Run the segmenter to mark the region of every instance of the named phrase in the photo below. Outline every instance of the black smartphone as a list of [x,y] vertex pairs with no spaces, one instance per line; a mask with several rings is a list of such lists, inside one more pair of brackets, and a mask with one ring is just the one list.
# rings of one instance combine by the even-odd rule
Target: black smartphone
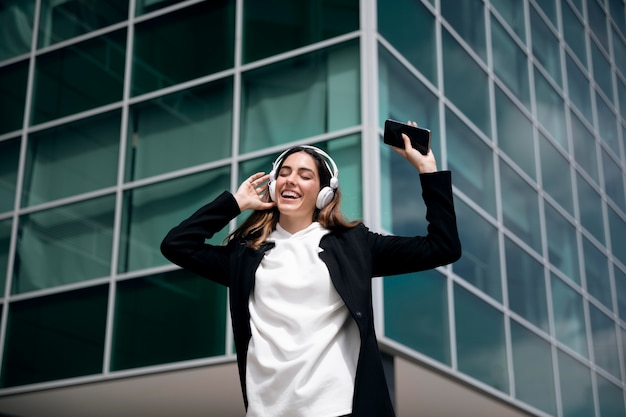
[[413,126],[393,120],[388,119],[385,121],[384,132],[384,143],[393,146],[404,149],[404,142],[401,135],[404,133],[410,138],[412,146],[425,156],[430,151],[431,131],[427,129]]

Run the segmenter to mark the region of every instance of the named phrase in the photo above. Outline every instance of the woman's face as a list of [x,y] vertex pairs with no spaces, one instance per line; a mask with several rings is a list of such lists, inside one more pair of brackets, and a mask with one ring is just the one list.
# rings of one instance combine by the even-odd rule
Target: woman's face
[[316,162],[313,157],[302,151],[293,153],[286,158],[277,174],[276,185],[276,200],[277,206],[282,216],[289,216],[300,217],[312,220],[316,205],[317,196],[320,190],[320,180]]

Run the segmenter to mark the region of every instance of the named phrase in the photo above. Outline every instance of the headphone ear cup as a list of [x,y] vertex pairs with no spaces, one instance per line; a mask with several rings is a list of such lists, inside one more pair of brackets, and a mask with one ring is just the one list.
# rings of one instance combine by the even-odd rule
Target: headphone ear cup
[[327,186],[327,187],[322,188],[319,193],[316,202],[316,207],[321,210],[325,207],[333,200],[335,192],[333,188]]
[[276,201],[275,191],[276,187],[275,176],[275,171],[272,170],[269,175],[268,190],[269,196],[271,201]]

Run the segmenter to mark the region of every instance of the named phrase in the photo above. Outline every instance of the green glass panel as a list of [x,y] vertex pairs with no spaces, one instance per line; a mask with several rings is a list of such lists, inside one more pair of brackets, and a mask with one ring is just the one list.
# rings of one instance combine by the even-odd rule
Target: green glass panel
[[102,373],[106,329],[108,286],[99,286],[10,303],[7,324],[6,342],[3,359],[2,387],[7,387]]
[[32,110],[32,123],[37,124],[122,100],[126,41],[126,30],[120,30],[38,56],[36,62],[34,94],[34,102]]
[[563,417],[589,417],[595,415],[592,382],[589,368],[579,362],[562,351],[558,351],[558,355],[562,409],[562,413]]
[[587,239],[583,237],[583,246],[586,282],[587,289],[589,293],[608,308],[612,310],[613,305],[612,301],[608,259],[598,248]]
[[[613,269],[615,278],[615,283],[619,316],[622,321],[626,322],[626,272],[622,271],[617,265],[613,265]],[[623,351],[626,355],[626,350],[625,352],[626,345],[623,344]]]
[[435,18],[426,6],[417,1],[409,0],[388,0],[377,2],[378,10],[378,32],[433,84],[438,83],[437,68]]
[[568,221],[555,209],[551,205],[546,203],[545,206],[546,230],[548,249],[548,256],[550,263],[564,273],[570,279],[575,283],[580,284],[580,277],[578,251],[577,246],[576,231],[573,225]]
[[11,219],[9,219],[0,221],[0,297],[4,297],[7,272],[9,256],[10,247],[10,243],[12,228],[12,223]]
[[[608,0],[609,8],[609,16],[617,27],[621,32],[622,36],[626,35],[626,15],[625,10],[626,6],[624,4],[621,0]],[[612,38],[615,39],[615,37]]]
[[600,94],[596,92],[596,105],[598,124],[598,130],[601,138],[611,149],[615,154],[620,155],[620,142],[618,138],[617,121],[617,116],[610,105],[602,98]]
[[546,412],[551,415],[557,415],[556,400],[556,392],[554,384],[554,374],[550,344],[546,341],[514,321],[511,321],[511,328],[513,367],[515,382],[515,396],[524,402]]
[[[612,35],[613,49],[614,53],[613,58],[615,65],[615,69],[624,77],[626,77],[626,41],[624,37],[624,30],[621,34],[612,27]],[[624,12],[622,10],[622,16],[624,16]],[[618,15],[614,16],[618,18]]]
[[2,141],[0,141],[0,213],[14,210],[17,175],[20,151],[20,139],[19,138]]
[[535,58],[549,74],[552,79],[557,85],[562,86],[562,81],[560,59],[560,48],[558,40],[548,25],[537,12],[534,7],[530,7],[530,16],[532,40],[532,51]]
[[358,43],[351,41],[340,45],[294,58],[247,72],[242,75],[242,93],[241,152],[248,152],[278,145],[304,138],[355,125],[360,123],[360,84]]
[[539,70],[535,69],[535,89],[537,112],[537,116],[540,123],[544,127],[563,149],[568,150],[567,137],[565,129],[565,118],[564,103],[562,98]]
[[128,133],[125,174],[126,182],[229,157],[232,148],[232,80],[229,78],[137,104],[131,107]]
[[111,255],[115,199],[113,195],[98,198],[25,215],[20,218],[19,233],[15,263],[14,280],[12,293],[20,293],[72,283],[109,275],[111,271]]
[[[608,36],[606,15],[602,7],[599,5],[597,0],[589,0],[586,2],[587,8],[587,17],[589,26],[602,47],[608,48],[609,42]],[[599,1],[604,5],[605,1],[601,0]]]
[[566,1],[561,3],[564,37],[567,44],[575,54],[582,65],[586,67],[587,63],[586,34],[583,21],[581,21],[582,15],[577,15],[569,2]]
[[[626,119],[626,82],[625,82],[618,78],[617,82],[617,86],[619,99],[619,104],[621,112],[621,117],[622,119]],[[625,137],[624,134],[623,137]]]
[[551,274],[552,305],[555,325],[555,335],[558,341],[566,345],[584,357],[588,357],[587,336],[582,296],[565,282],[553,274]]
[[[529,82],[528,63],[526,54],[500,24],[497,20],[493,19],[491,27],[492,33],[492,44],[493,64],[494,70],[497,75],[524,105],[527,109],[531,109],[530,100],[530,91]],[[530,132],[526,130],[526,135]]]
[[620,166],[618,161],[615,161],[606,151],[602,151],[602,165],[604,173],[605,191],[609,198],[624,212],[626,212],[626,199],[624,189],[624,182],[626,178],[626,175]]
[[536,181],[536,173],[534,145],[532,123],[517,105],[500,89],[496,87],[496,108],[498,143],[499,147],[530,177]]
[[128,0],[108,0],[104,2],[77,0],[42,0],[40,7],[40,12],[38,42],[40,48],[62,41],[91,32],[127,19],[128,13]]
[[447,289],[445,278],[435,270],[425,272],[384,278],[384,298],[385,336],[395,340],[438,361],[449,365],[451,360]]
[[570,117],[571,123],[572,138],[574,151],[574,156],[576,161],[595,182],[599,185],[599,180],[598,157],[596,141],[592,133],[578,117],[572,112]]
[[[28,69],[28,61],[23,61],[0,68],[0,134],[23,128],[26,100]],[[1,49],[2,42],[0,42]]]
[[624,392],[622,388],[598,374],[596,374],[598,387],[598,400],[601,417],[621,417],[626,415],[626,411],[624,399]]
[[301,47],[347,33],[359,30],[359,0],[302,0],[298,1],[280,0],[266,0],[261,2],[256,0],[243,0],[243,23],[244,27],[243,48],[243,61],[246,63]]
[[487,58],[486,47],[484,8],[482,0],[468,0],[459,2],[458,0],[440,0],[440,6],[442,15],[466,43],[486,62]]
[[603,205],[601,195],[578,173],[577,178],[578,199],[580,214],[580,219],[582,226],[594,236],[601,244],[606,245],[605,240],[604,226]]
[[[526,36],[524,3],[519,1],[501,0],[491,0],[491,4],[503,18],[523,43],[526,43]],[[492,18],[492,25],[494,21]]]
[[615,248],[612,253],[619,260],[626,266],[626,251],[622,249],[626,247],[626,221],[623,214],[621,216],[610,207],[608,211],[609,217],[609,226],[612,248]]
[[232,67],[234,63],[234,35],[235,13],[234,0],[214,0],[200,2],[177,11],[136,24],[133,64],[132,94],[137,95],[177,84]]
[[[224,191],[230,189],[229,167],[222,168],[130,190],[124,194],[124,201],[118,271],[125,272],[162,265],[167,262],[160,252],[160,243],[170,229],[192,214],[197,209],[211,201]],[[224,230],[215,235],[211,241],[215,245],[221,243],[229,230]]]
[[571,168],[568,160],[544,135],[540,134],[539,139],[540,157],[542,174],[542,187],[561,207],[567,210],[570,215],[574,216],[573,199],[573,192],[571,176]]
[[45,202],[115,185],[117,180],[121,111],[114,111],[31,134],[28,139],[28,144],[22,204],[26,206]]
[[557,20],[557,16],[555,0],[535,0],[541,10],[550,20],[552,24],[556,27],[558,26]]
[[179,3],[186,1],[187,0],[136,0],[135,3],[136,15],[140,15],[148,13]]
[[594,357],[594,363],[620,380],[621,377],[617,340],[617,330],[614,321],[592,304],[589,304],[589,310],[592,338]]
[[[33,32],[33,25],[35,10],[35,0],[2,0],[0,7],[0,28],[2,28],[2,42],[0,42],[0,61],[29,52],[31,47]],[[4,77],[0,74],[0,81]]]
[[593,122],[590,84],[589,80],[585,74],[575,62],[567,54],[567,68],[568,86],[569,98],[580,113],[585,117],[587,122]]
[[181,361],[225,354],[227,295],[226,288],[184,270],[177,270],[172,272],[118,282],[117,287],[111,369],[118,370]]
[[509,389],[508,382],[508,371],[503,314],[498,311],[460,286],[454,285],[455,322],[458,362],[459,371],[467,374],[503,392],[507,393]]

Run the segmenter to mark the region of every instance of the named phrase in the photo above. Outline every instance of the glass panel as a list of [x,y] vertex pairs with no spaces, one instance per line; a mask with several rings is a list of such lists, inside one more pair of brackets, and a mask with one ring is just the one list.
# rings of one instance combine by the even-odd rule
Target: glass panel
[[[622,271],[618,266],[614,265],[613,264],[613,268],[615,280],[616,293],[619,315],[619,316],[622,321],[626,322],[626,272]],[[623,344],[623,350],[626,354],[626,345]]]
[[598,400],[600,411],[600,415],[603,417],[618,417],[626,415],[626,410],[624,402],[624,390],[599,374],[596,374],[598,387]]
[[562,147],[566,150],[568,149],[567,140],[567,136],[565,130],[565,116],[563,99],[562,98],[543,75],[535,68],[535,90],[537,105],[537,116],[540,123],[558,143]]
[[566,54],[567,62],[568,90],[570,99],[579,112],[584,116],[589,123],[593,123],[590,83],[588,79],[571,57]]
[[495,18],[492,22],[492,38],[493,66],[495,72],[498,76],[525,106],[530,110],[530,99],[529,80],[527,56],[524,52],[515,42]]
[[616,161],[605,151],[602,152],[603,161],[602,165],[604,171],[605,189],[607,196],[624,212],[626,212],[626,199],[624,191],[624,179],[626,176]]
[[14,302],[10,304],[7,326],[6,344],[4,353],[2,386],[7,387],[73,377],[102,373],[106,327],[108,286],[99,286],[42,297]]
[[557,415],[556,404],[556,397],[551,350],[550,344],[516,322],[511,320],[513,368],[515,379],[515,394],[517,398],[552,415]]
[[593,305],[589,303],[589,308],[594,356],[594,362],[608,372],[619,379],[621,378],[618,352],[616,327],[614,321]]
[[285,0],[268,0],[261,2],[254,0],[245,0],[243,11],[244,38],[243,43],[243,59],[244,63],[253,61],[337,36],[354,31],[359,30],[359,0],[320,1],[308,0],[293,1]]
[[[622,79],[618,77],[617,80],[617,85],[619,100],[620,111],[622,119],[626,119],[626,84]],[[626,137],[624,134],[623,137]]]
[[99,198],[22,216],[20,220],[14,276],[13,293],[21,293],[110,275],[110,268],[115,199],[114,195]]
[[434,269],[421,273],[391,277],[383,279],[385,303],[385,335],[438,361],[449,365],[451,360],[450,353],[449,326],[446,279]]
[[564,208],[572,215],[574,214],[573,205],[573,193],[571,177],[571,167],[567,158],[558,151],[547,138],[540,134],[539,137],[540,154],[542,174],[542,186],[559,205]]
[[604,254],[587,239],[583,237],[583,246],[585,270],[587,289],[589,293],[608,308],[612,310],[613,306],[611,298],[611,294],[608,259]]
[[431,12],[420,2],[412,0],[387,0],[377,2],[378,8],[378,29],[381,35],[392,45],[416,68],[433,84],[437,84],[438,80],[437,73],[437,65],[435,19]]
[[35,11],[35,0],[3,0],[0,9],[0,28],[2,28],[2,34],[3,40],[0,44],[0,61],[29,52],[31,47],[33,32],[33,23]]
[[182,2],[186,0],[136,0],[136,14],[139,15],[152,12],[168,6],[174,5],[174,4]]
[[622,0],[608,0],[609,8],[609,16],[621,32],[623,36],[626,35],[626,21],[625,6]]
[[492,149],[488,146],[477,136],[455,115],[450,111],[446,112],[448,162],[449,167],[455,174],[455,185],[484,209],[495,216],[495,187],[493,153]]
[[229,78],[137,104],[131,107],[126,156],[125,181],[131,181],[228,157],[232,150],[232,79]]
[[[23,128],[26,100],[28,69],[28,61],[23,61],[4,67],[0,67],[0,113],[2,116],[0,119],[0,134]],[[1,47],[4,42],[0,42],[0,49]]]
[[539,220],[539,202],[537,190],[535,189],[513,170],[503,161],[500,162],[500,171],[503,219],[505,227],[506,227],[518,236],[534,249],[537,253],[542,253],[541,240],[541,234]]
[[[611,239],[612,248],[626,248],[626,221],[611,208],[609,207],[608,213],[609,215],[609,228]],[[622,250],[613,250],[612,254],[624,264],[626,264],[626,251]]]
[[524,3],[519,1],[515,2],[511,2],[510,0],[491,0],[491,4],[504,19],[517,35],[524,43],[526,42],[525,27],[525,20]]
[[35,133],[29,135],[22,204],[28,206],[115,185],[117,180],[119,152],[119,142],[121,111],[115,111]]
[[93,39],[87,40],[37,57],[35,74],[34,101],[32,112],[32,123],[36,124],[108,104],[121,100],[123,91],[126,33],[125,29]]
[[555,275],[551,273],[552,295],[552,304],[555,326],[555,335],[558,341],[566,345],[584,357],[588,357],[587,336],[582,296],[566,283]]
[[40,48],[90,32],[108,26],[126,19],[128,15],[128,0],[110,0],[103,2],[76,0],[43,0],[41,4],[39,26],[38,44]]
[[111,366],[112,371],[225,354],[226,326],[226,288],[185,270],[177,270],[171,272],[148,277],[122,281],[117,284],[117,292]]
[[135,29],[132,94],[136,95],[163,88],[232,67],[234,63],[234,0],[214,0],[200,2],[181,10],[139,23]]
[[608,47],[609,43],[607,28],[606,16],[604,12],[596,0],[588,0],[587,2],[588,22],[593,34],[595,35],[601,45]]
[[581,21],[567,1],[561,1],[562,8],[563,30],[566,43],[569,46],[583,66],[587,67],[586,42],[585,43],[586,34],[583,22]]
[[597,184],[599,184],[599,177],[597,148],[596,141],[592,133],[576,115],[571,112],[571,125],[574,154],[576,161]]
[[[614,55],[613,58],[615,65],[615,69],[620,72],[622,76],[626,76],[626,41],[618,33],[613,27],[612,30],[613,35],[612,38]],[[622,16],[624,16],[624,12],[622,10]],[[618,15],[614,16],[618,18]]]
[[556,210],[549,204],[545,204],[546,230],[548,245],[548,251],[550,263],[564,273],[570,279],[574,282],[580,284],[580,276],[578,262],[578,257],[576,233],[574,226],[570,223]]
[[0,221],[0,298],[4,297],[7,273],[10,245],[12,223],[11,219],[8,219]]
[[577,176],[578,199],[580,214],[580,220],[583,227],[592,234],[604,245],[606,246],[604,230],[603,205],[601,196],[579,173]]
[[593,76],[596,83],[602,90],[609,100],[613,102],[612,77],[611,65],[609,61],[595,44],[595,42],[591,42],[592,47],[591,48],[593,63]]
[[487,58],[486,50],[485,27],[484,8],[482,0],[469,0],[460,2],[457,0],[441,0],[440,5],[442,16],[446,19],[465,42],[486,62]]
[[601,97],[597,92],[596,94],[596,105],[598,121],[598,129],[601,138],[616,154],[620,154],[617,125],[617,116],[605,101]]
[[19,138],[4,141],[0,141],[0,213],[14,210],[17,177],[21,142]]
[[[162,265],[167,262],[160,252],[160,243],[170,229],[192,214],[196,210],[211,201],[224,191],[230,189],[230,181],[229,166],[214,170],[130,190],[125,193],[121,233],[121,241],[118,271],[125,272]],[[211,239],[211,243],[221,244],[229,230],[225,229]]]
[[559,41],[545,21],[540,16],[533,7],[530,7],[530,14],[532,41],[532,50],[534,58],[539,62],[548,73],[554,82],[562,86],[560,59],[560,52]]
[[242,110],[241,133],[241,152],[249,152],[355,125],[360,123],[360,101],[359,92],[360,84],[358,43],[351,42],[301,56],[242,74]]
[[503,315],[498,311],[456,284],[454,288],[455,321],[458,363],[459,370],[503,392],[508,392],[508,369],[507,365]]
[[[500,264],[497,229],[480,216],[461,200],[457,198],[455,205],[460,238],[463,249],[463,256],[452,266],[455,273],[496,300],[502,302],[502,287],[500,273]],[[491,244],[483,244],[488,241]]]
[[488,78],[486,73],[448,32],[443,30],[443,69],[445,94],[472,122],[488,136],[491,136],[490,119],[489,95],[484,93],[488,90]]
[[563,417],[589,417],[595,415],[594,406],[594,399],[591,378],[591,374],[589,368],[579,362],[563,352],[558,350],[561,398],[563,411]]
[[555,0],[535,0],[537,4],[538,4],[540,8],[546,15],[550,20],[552,24],[556,27],[558,26],[556,13],[556,9]]

